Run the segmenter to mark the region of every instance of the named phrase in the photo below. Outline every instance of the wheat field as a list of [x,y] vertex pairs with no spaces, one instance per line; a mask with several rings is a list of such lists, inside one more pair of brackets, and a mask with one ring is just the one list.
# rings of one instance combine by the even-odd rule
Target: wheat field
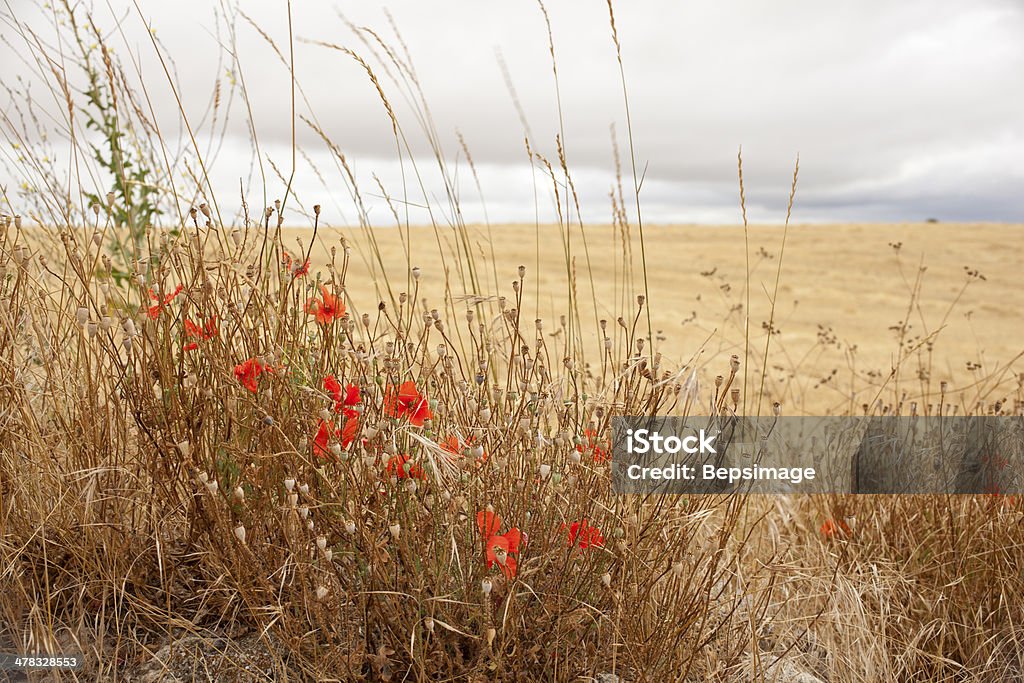
[[[760,364],[777,276],[778,293],[767,383],[789,414],[820,415],[855,411],[878,396],[881,380],[899,363],[912,378],[927,361],[933,389],[944,380],[970,404],[979,379],[997,373],[1012,377],[1020,372],[1024,341],[1020,336],[1024,294],[1017,282],[1024,241],[1024,225],[920,223],[915,224],[840,224],[749,227],[747,248],[742,225],[652,225],[646,231],[650,308],[657,346],[671,365],[697,364],[713,377],[734,353],[744,356],[743,311],[747,273],[746,250],[750,253],[751,358]],[[494,289],[495,276],[504,296],[513,296],[510,285],[520,264],[529,269],[524,310],[553,322],[568,309],[568,279],[561,231],[557,225],[472,225],[466,228],[487,292]],[[410,264],[436,272],[448,267],[455,282],[459,253],[453,228],[414,227],[407,233],[391,228],[374,230],[375,252],[363,230],[321,228],[313,265],[323,264],[328,249],[344,237],[355,253],[346,287],[356,301],[374,301],[389,277],[403,279]],[[623,272],[630,264],[638,274],[642,265],[637,251],[631,261],[623,258],[623,238],[617,227],[597,225],[571,228],[569,237],[576,240],[576,284],[584,335],[594,349],[599,341],[593,313],[596,300],[597,317],[614,320],[642,290],[639,279],[631,286],[623,285]],[[474,293],[472,285],[447,292],[439,285],[420,290],[436,303]],[[898,357],[898,329],[902,321],[909,321],[907,353]],[[286,244],[309,243],[310,230],[286,230]],[[917,379],[903,388],[914,397],[929,392]],[[921,360],[922,342],[933,342],[932,358]]]

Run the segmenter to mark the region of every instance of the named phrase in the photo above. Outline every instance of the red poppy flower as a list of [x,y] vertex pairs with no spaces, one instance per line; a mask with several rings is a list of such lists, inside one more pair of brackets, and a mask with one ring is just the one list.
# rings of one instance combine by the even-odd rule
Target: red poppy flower
[[410,463],[410,456],[403,454],[392,456],[388,461],[386,467],[386,472],[390,475],[402,479],[410,478],[425,479],[425,474],[423,469],[418,464]]
[[271,368],[265,366],[256,358],[251,358],[235,366],[234,371],[234,375],[242,384],[245,388],[254,393],[257,391],[258,384],[257,383],[258,379],[263,372],[272,372]]
[[308,302],[306,309],[307,313],[314,314],[317,322],[322,325],[327,325],[335,320],[343,318],[346,313],[346,307],[340,296],[334,295],[329,292],[326,286],[321,286],[321,298],[315,298]]
[[[471,437],[465,441],[460,441],[457,436],[451,435],[444,441],[439,444],[443,450],[459,458],[464,457],[466,449],[472,448],[475,444],[475,440]],[[486,461],[488,457],[488,453],[484,450],[483,454],[476,458],[477,465]]]
[[413,381],[406,381],[400,387],[388,386],[385,392],[384,403],[384,410],[387,415],[397,418],[408,418],[411,424],[422,428],[425,420],[433,418],[427,400],[420,394]]
[[[186,319],[183,324],[186,337],[191,339],[206,340],[215,337],[218,333],[218,328],[216,316],[212,316],[206,322],[201,325]],[[198,343],[194,341],[184,343],[183,349],[187,351],[198,349]]]
[[289,253],[285,252],[282,256],[282,265],[289,271],[293,278],[297,278],[308,274],[310,266],[310,260],[306,259],[301,265],[296,261],[292,257]]
[[314,454],[323,458],[331,457],[329,442],[332,436],[339,438],[342,449],[347,448],[355,439],[359,426],[358,420],[354,418],[348,418],[345,423],[343,428],[335,428],[332,422],[319,420],[318,428],[313,440]]
[[162,297],[155,293],[151,287],[148,291],[150,299],[156,302],[147,309],[147,314],[150,319],[156,320],[164,308],[179,294],[183,291],[183,285],[179,284],[172,292]]
[[517,561],[515,556],[519,554],[519,547],[522,540],[522,535],[519,529],[514,527],[504,534],[498,534],[501,527],[501,519],[495,513],[488,511],[480,511],[477,515],[477,524],[485,542],[485,556],[487,567],[491,568],[496,562],[504,575],[508,578],[515,577],[517,570]]
[[838,536],[848,536],[852,533],[845,521],[829,518],[820,526],[820,533],[827,539],[832,539]]
[[332,375],[327,375],[323,380],[324,389],[331,395],[335,402],[334,407],[334,412],[343,412],[347,417],[352,418],[358,417],[358,413],[353,407],[359,403],[360,397],[360,391],[358,385],[348,384],[344,389],[344,396],[342,386],[336,377]]
[[587,445],[585,449],[582,444],[577,446],[577,450],[582,453],[591,452],[594,463],[602,463],[607,461],[610,457],[607,447],[607,443],[598,439],[596,431],[588,429],[584,432],[587,439]]
[[581,521],[574,522],[568,525],[562,524],[562,530],[567,532],[567,539],[569,547],[577,546],[581,549],[587,549],[593,547],[604,547],[604,538],[599,528],[589,525],[588,520],[584,519]]

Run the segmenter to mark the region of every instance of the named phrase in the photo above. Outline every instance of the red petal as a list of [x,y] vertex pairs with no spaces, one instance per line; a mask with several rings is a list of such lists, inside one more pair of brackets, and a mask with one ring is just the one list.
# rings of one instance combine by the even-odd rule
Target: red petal
[[490,511],[479,511],[477,514],[477,524],[480,531],[485,538],[489,539],[497,534],[500,529],[501,523],[501,519],[494,513]]

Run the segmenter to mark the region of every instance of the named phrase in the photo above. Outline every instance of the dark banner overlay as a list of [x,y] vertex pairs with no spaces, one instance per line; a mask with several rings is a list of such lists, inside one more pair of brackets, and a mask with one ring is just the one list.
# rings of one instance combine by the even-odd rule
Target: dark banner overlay
[[762,493],[994,494],[1015,495],[1024,492],[1024,418],[1016,416],[854,417],[686,417],[628,416],[612,420],[612,476],[616,493],[661,494]]

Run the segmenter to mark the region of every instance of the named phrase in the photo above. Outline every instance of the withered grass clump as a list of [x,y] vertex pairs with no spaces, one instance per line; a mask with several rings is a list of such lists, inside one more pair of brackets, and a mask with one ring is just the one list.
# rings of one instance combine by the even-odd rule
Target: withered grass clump
[[[505,273],[474,244],[457,204],[459,195],[409,58],[370,30],[352,27],[363,49],[338,48],[368,74],[401,153],[412,152],[389,91],[413,102],[448,192],[447,226],[431,213],[438,254],[412,254],[408,215],[378,182],[405,246],[403,272],[386,270],[363,196],[345,156],[313,115],[295,116],[298,87],[290,53],[255,26],[292,75],[293,151],[290,176],[275,167],[281,198],[252,216],[244,198],[236,218],[223,217],[191,124],[187,150],[176,157],[93,20],[58,24],[58,49],[9,16],[62,107],[64,140],[88,168],[91,146],[75,119],[88,106],[113,137],[95,164],[119,178],[105,194],[79,170],[63,178],[48,160],[44,117],[28,97],[1,114],[5,140],[19,149],[23,193],[2,198],[33,219],[0,219],[0,651],[85,654],[80,680],[120,680],[154,664],[168,676],[217,680],[830,680],[1018,680],[1024,673],[1019,607],[1024,603],[1021,507],[1014,497],[881,497],[615,496],[609,483],[609,426],[614,415],[781,413],[780,399],[800,400],[765,381],[777,345],[774,303],[783,269],[780,253],[763,345],[750,326],[750,258],[741,301],[722,316],[741,323],[743,347],[700,362],[663,359],[649,312],[658,294],[647,277],[639,218],[640,178],[632,177],[635,217],[619,182],[611,194],[616,251],[614,272],[595,275],[561,130],[549,163],[527,127],[524,151],[553,196],[558,222],[535,246],[564,254],[564,309],[547,319],[541,312],[543,275],[526,265]],[[306,124],[328,148],[358,210],[359,239],[328,242],[318,206],[305,207],[296,196],[295,124]],[[925,353],[929,372],[935,336],[912,340],[903,329],[893,374],[872,378],[870,403],[850,402],[850,413],[900,414],[953,401],[945,383],[935,393],[928,373],[899,382],[902,362]],[[973,384],[978,400],[958,413],[1021,414],[1021,388],[1007,366]],[[177,670],[162,652],[187,639],[231,655]],[[374,299],[352,297],[347,286],[356,256],[371,264],[379,278]],[[84,102],[54,63],[83,67],[91,90]],[[313,224],[311,243],[288,241],[285,214]],[[614,279],[615,300],[597,302],[594,275]],[[240,642],[255,642],[266,667],[236,654]],[[240,98],[253,110],[240,64],[236,63]],[[226,116],[218,89],[211,118]],[[622,63],[618,27],[612,45]]]
[[[55,649],[67,637],[103,672],[114,669],[109,647],[123,647],[126,634],[159,633],[178,623],[200,628],[252,626],[297,669],[342,676],[447,675],[477,671],[500,677],[562,671],[576,675],[673,669],[712,643],[740,652],[749,618],[734,573],[745,540],[731,536],[745,507],[739,497],[649,501],[610,495],[607,426],[613,412],[672,412],[683,388],[637,354],[597,377],[572,359],[564,332],[550,337],[540,321],[520,319],[526,269],[519,270],[511,298],[467,306],[461,320],[450,320],[412,291],[356,317],[344,305],[347,245],[320,272],[305,274],[266,229],[255,240],[221,243],[212,224],[156,238],[145,258],[132,263],[130,285],[115,285],[100,240],[87,230],[61,229],[59,254],[25,256],[24,236],[12,228],[0,246],[12,255],[4,285],[4,452],[5,618],[24,642]],[[489,538],[518,528],[522,540],[488,558]],[[495,515],[494,530],[479,522],[488,513]]]

